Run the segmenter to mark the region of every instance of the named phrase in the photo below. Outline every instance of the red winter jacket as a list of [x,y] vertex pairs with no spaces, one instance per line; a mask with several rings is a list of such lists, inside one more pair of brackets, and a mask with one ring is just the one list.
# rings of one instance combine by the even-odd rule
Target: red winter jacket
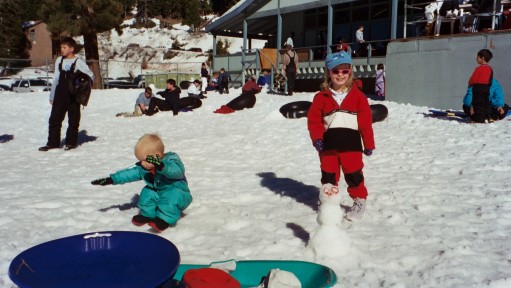
[[363,149],[375,149],[375,144],[372,126],[372,114],[369,104],[365,95],[354,85],[351,90],[339,106],[333,97],[330,89],[318,92],[314,97],[312,104],[308,112],[308,127],[310,135],[312,141],[323,139],[325,150],[350,151],[363,151]]

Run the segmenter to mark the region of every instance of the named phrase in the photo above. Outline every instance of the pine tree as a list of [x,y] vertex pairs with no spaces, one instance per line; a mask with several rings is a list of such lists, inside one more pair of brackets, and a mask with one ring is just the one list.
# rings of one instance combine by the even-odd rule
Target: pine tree
[[40,13],[48,26],[48,30],[57,38],[64,35],[75,36],[83,35],[86,60],[87,60],[95,77],[94,88],[101,89],[103,85],[101,80],[99,62],[98,42],[97,33],[101,33],[115,28],[119,33],[123,33],[120,29],[123,19],[123,7],[119,1],[115,0],[44,0]]
[[40,20],[39,17],[38,12],[42,5],[42,2],[39,0],[25,0],[23,1],[17,1],[19,4],[19,9],[16,14],[23,21],[31,21]]
[[173,18],[181,18],[183,14],[182,14],[184,10],[183,7],[184,1],[178,0],[170,0],[169,3],[169,7],[171,12],[170,16]]
[[124,12],[124,17],[126,17],[131,14],[131,12],[135,6],[137,2],[137,0],[116,0],[122,5]]
[[199,0],[189,0],[185,2],[184,1],[183,13],[184,17],[183,18],[183,24],[192,26],[193,30],[197,30],[200,26],[202,20],[200,16],[199,11],[200,5]]
[[211,0],[213,12],[219,14],[219,15],[223,14],[239,1],[240,0]]
[[201,15],[211,14],[213,12],[211,4],[209,0],[200,0],[200,7]]
[[24,33],[22,26],[23,19],[17,16],[17,12],[20,11],[19,1],[13,0],[0,0],[0,4],[2,8],[0,11],[0,58],[6,58],[10,60],[3,60],[0,65],[6,67],[20,67],[29,66],[30,63],[25,61],[12,61],[9,59],[28,59],[29,57],[28,51],[30,47],[30,43]]

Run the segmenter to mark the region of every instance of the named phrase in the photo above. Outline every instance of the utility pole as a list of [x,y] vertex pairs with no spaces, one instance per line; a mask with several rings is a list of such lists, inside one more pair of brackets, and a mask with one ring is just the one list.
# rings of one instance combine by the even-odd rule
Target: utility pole
[[147,28],[148,17],[147,6],[147,0],[144,0],[144,27]]

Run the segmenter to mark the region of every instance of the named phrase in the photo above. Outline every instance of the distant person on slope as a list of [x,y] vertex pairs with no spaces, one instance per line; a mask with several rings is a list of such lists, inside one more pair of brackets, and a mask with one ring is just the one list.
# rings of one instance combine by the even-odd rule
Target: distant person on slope
[[469,80],[468,85],[472,93],[471,105],[467,114],[468,114],[473,122],[480,123],[484,123],[488,120],[490,120],[490,115],[492,108],[489,100],[490,96],[490,86],[492,85],[493,75],[493,71],[489,63],[493,56],[490,50],[486,49],[481,49],[477,54],[476,59],[478,66],[476,67]]
[[292,45],[287,44],[285,47],[285,52],[282,56],[283,73],[286,77],[287,83],[288,96],[292,96],[295,86],[296,78],[298,67],[299,59],[297,53],[293,49]]
[[377,65],[376,77],[375,82],[375,90],[376,96],[380,98],[384,98],[385,96],[385,76],[384,65],[381,63]]
[[372,113],[367,98],[357,87],[354,83],[354,77],[352,69],[352,57],[347,53],[343,51],[326,56],[326,79],[318,93],[314,96],[312,104],[308,112],[308,128],[313,145],[319,154],[321,171],[321,183],[337,186],[340,178],[341,170],[348,186],[347,190],[349,195],[353,200],[353,205],[347,213],[347,219],[361,218],[364,212],[368,193],[364,183],[362,155],[371,156],[375,148],[375,144],[372,126]]
[[206,94],[207,93],[206,89],[208,85],[210,77],[210,76],[206,63],[202,63],[201,68],[201,82],[202,80],[201,90],[202,94]]
[[72,77],[73,72],[80,71],[94,80],[94,75],[87,65],[85,61],[74,55],[77,44],[72,37],[65,37],[61,42],[60,49],[62,54],[56,59],[55,66],[55,74],[50,93],[50,99],[49,101],[52,106],[49,122],[48,137],[47,144],[39,149],[39,151],[46,151],[60,147],[62,122],[63,122],[67,112],[68,121],[68,125],[65,142],[65,150],[70,150],[76,148],[77,144],[78,132],[81,116],[80,105],[77,101],[75,96],[71,95],[68,88]]
[[134,115],[136,116],[140,116],[147,113],[151,99],[156,96],[152,93],[152,88],[150,87],[146,87],[144,92],[139,95],[136,101]]
[[229,94],[229,82],[231,81],[231,77],[229,73],[227,72],[226,72],[225,68],[221,68],[217,80],[218,86],[218,90],[220,94],[224,94],[224,90],[226,94]]
[[176,86],[176,83],[174,79],[168,79],[166,82],[166,89],[155,94],[160,95],[165,99],[161,99],[156,97],[152,98],[149,104],[149,107],[146,112],[147,115],[150,116],[156,113],[158,110],[163,111],[168,111],[172,110],[174,116],[178,115],[179,109],[179,101],[181,90],[180,88]]
[[188,96],[191,97],[199,99],[208,98],[205,96],[203,96],[200,87],[201,89],[201,81],[200,81],[196,79],[191,83],[190,84],[187,90]]
[[[488,117],[489,123],[497,120],[501,120],[505,117],[509,110],[509,106],[503,102],[505,98],[503,90],[500,84],[497,80],[493,78],[491,86],[490,85],[489,99],[488,99],[491,107],[491,111],[489,112]],[[463,100],[463,108],[464,112],[472,118],[474,114],[473,111],[474,111],[472,103],[473,103],[473,91],[472,87],[469,87],[465,96]]]

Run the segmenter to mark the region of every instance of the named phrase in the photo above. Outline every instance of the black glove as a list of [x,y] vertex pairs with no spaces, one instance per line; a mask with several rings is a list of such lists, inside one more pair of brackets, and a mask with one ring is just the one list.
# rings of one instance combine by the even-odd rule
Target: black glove
[[90,183],[93,185],[102,185],[100,186],[112,185],[113,183],[113,181],[111,177],[106,177],[108,178],[102,178],[94,180]]
[[164,166],[164,164],[162,161],[162,160],[158,154],[154,155],[149,155],[146,157],[146,161],[151,164],[153,164],[158,171],[159,171],[163,170]]

